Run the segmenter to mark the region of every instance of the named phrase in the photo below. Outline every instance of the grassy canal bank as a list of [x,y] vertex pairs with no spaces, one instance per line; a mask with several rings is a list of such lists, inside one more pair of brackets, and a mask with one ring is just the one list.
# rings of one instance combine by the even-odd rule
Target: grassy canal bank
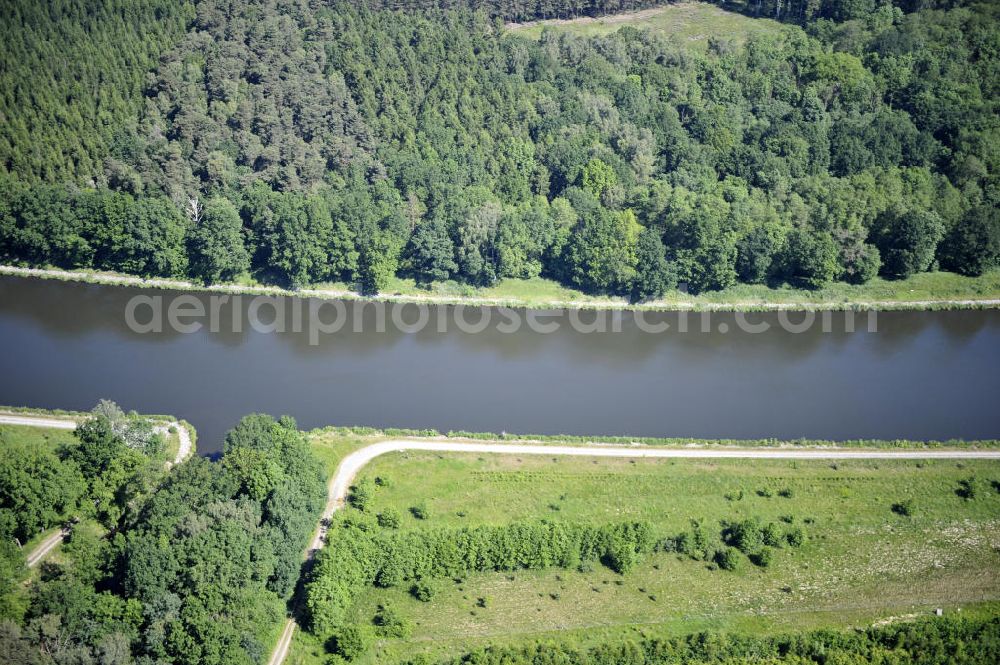
[[69,270],[0,266],[0,275],[6,275],[144,288],[236,294],[286,296],[344,300],[374,300],[387,302],[477,306],[500,306],[531,309],[611,309],[657,311],[748,311],[905,310],[1000,309],[1000,270],[994,270],[978,277],[969,277],[947,272],[920,273],[903,280],[874,279],[865,285],[837,283],[815,290],[740,284],[728,289],[694,295],[675,290],[656,301],[633,303],[624,298],[590,296],[545,278],[505,280],[492,287],[474,287],[453,282],[437,283],[427,287],[415,283],[412,279],[394,278],[384,292],[372,297],[362,295],[351,285],[339,282],[320,284],[309,288],[289,289],[258,283],[248,279],[236,283],[207,285],[185,280],[139,277],[118,273],[87,270]]
[[432,429],[378,428],[358,426],[331,426],[315,430],[311,435],[328,434],[331,440],[340,442],[343,447],[348,441],[373,442],[395,439],[437,439],[463,441],[564,445],[592,444],[597,445],[637,446],[656,446],[681,448],[730,447],[817,448],[908,449],[913,450],[947,448],[1000,448],[1000,439],[925,441],[873,439],[832,440],[802,439],[787,440],[774,438],[756,439],[709,439],[654,437],[551,435],[457,431],[441,432]]

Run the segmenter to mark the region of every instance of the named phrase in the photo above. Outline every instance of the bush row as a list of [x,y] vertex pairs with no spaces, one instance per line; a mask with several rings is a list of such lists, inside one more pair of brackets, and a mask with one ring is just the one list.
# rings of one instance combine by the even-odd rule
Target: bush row
[[[440,661],[439,665],[620,665],[662,665],[716,663],[740,663],[773,664],[781,663],[845,665],[866,663],[975,664],[994,664],[1000,649],[1000,619],[979,620],[957,619],[951,617],[884,626],[856,632],[821,631],[774,637],[757,637],[704,633],[668,639],[631,640],[584,649],[566,644],[549,644],[518,647],[488,647],[462,656]],[[432,661],[423,656],[407,661],[407,665],[426,665]]]
[[601,561],[622,575],[632,569],[642,555],[652,551],[654,543],[651,526],[643,522],[629,522],[596,526],[543,522],[512,523],[508,525],[406,532],[378,530],[366,522],[350,518],[344,520],[330,533],[328,546],[319,554],[307,586],[306,605],[311,627],[318,634],[327,635],[342,623],[346,611],[360,590],[369,585],[388,587],[422,579],[460,576],[470,572],[505,571],[554,567],[573,568],[586,561]]

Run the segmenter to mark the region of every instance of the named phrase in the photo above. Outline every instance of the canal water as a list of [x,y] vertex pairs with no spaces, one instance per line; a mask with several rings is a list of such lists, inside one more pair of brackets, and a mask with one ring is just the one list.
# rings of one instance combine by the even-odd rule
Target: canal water
[[304,429],[333,424],[521,433],[721,438],[908,439],[993,438],[1000,436],[1000,311],[881,312],[873,322],[864,314],[808,317],[803,314],[645,314],[639,321],[632,313],[531,313],[521,310],[386,305],[380,314],[371,303],[358,315],[353,304],[289,299],[260,302],[248,296],[226,302],[211,294],[185,294],[174,312],[186,333],[171,326],[170,305],[183,294],[172,292],[0,276],[0,404],[86,410],[103,397],[140,412],[172,414],[190,421],[198,430],[200,452],[219,451],[224,433],[243,415],[254,411],[293,415]]

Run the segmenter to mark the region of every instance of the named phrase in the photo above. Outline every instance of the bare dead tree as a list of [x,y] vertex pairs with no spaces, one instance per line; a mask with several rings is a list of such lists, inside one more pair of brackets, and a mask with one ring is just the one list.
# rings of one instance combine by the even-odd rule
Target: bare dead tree
[[197,224],[201,221],[203,213],[203,208],[197,196],[188,199],[188,205],[185,211],[192,223]]

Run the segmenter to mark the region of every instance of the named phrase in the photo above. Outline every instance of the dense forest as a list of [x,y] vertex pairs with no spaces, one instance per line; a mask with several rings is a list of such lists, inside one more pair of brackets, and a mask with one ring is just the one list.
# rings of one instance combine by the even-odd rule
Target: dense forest
[[[187,664],[258,663],[264,660],[273,628],[279,624],[300,572],[302,554],[326,499],[323,469],[292,420],[248,415],[227,435],[224,455],[217,463],[197,456],[164,474],[162,460],[136,447],[136,433],[124,433],[101,411],[76,430],[78,443],[52,455],[16,448],[0,462],[0,528],[3,532],[0,620],[0,661],[12,665],[167,663]],[[72,530],[55,561],[43,563],[37,579],[23,592],[24,558],[11,536],[26,537],[55,524],[62,515],[77,515],[84,520]],[[158,460],[155,473],[142,460]]]
[[[785,283],[813,289],[835,280],[861,283],[878,274],[895,279],[934,268],[978,275],[996,265],[1000,251],[998,208],[1000,43],[996,4],[987,2],[787,2],[749,3],[734,8],[796,21],[777,37],[755,36],[742,43],[718,35],[704,54],[663,36],[628,28],[603,38],[548,32],[536,42],[506,31],[499,19],[614,11],[634,3],[511,3],[488,14],[474,2],[310,3],[292,0],[202,0],[193,4],[105,2],[83,16],[69,4],[5,3],[3,80],[3,135],[0,141],[0,259],[6,262],[193,278],[210,282],[247,278],[291,286],[342,280],[377,293],[395,273],[425,284],[448,279],[475,285],[544,275],[589,292],[653,298],[681,283],[698,292],[738,283]],[[394,10],[442,3],[458,9]]]
[[105,162],[118,139],[134,131],[137,118],[142,109],[147,75],[156,65],[159,52],[174,45],[193,16],[192,6],[170,0],[156,0],[139,3],[129,0],[105,0],[83,4],[69,0],[53,0],[45,3],[4,1],[0,7],[0,33],[5,48],[0,49],[0,158],[3,170],[31,180],[64,183],[93,184],[105,168]]

